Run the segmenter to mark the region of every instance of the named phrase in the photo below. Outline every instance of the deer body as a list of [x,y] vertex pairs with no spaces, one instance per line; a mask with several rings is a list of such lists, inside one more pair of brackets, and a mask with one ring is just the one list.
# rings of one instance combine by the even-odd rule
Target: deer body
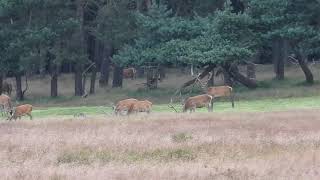
[[33,107],[32,105],[28,104],[23,104],[25,105],[21,105],[16,107],[10,112],[11,116],[9,119],[10,120],[14,119],[15,121],[18,117],[20,120],[22,116],[27,115],[31,118],[29,119],[32,120],[32,116],[31,114]]
[[134,68],[126,68],[128,69],[124,69],[123,72],[123,78],[128,78],[135,79],[136,75],[136,69]]
[[152,106],[152,102],[148,101],[149,100],[145,100],[143,101],[139,101],[135,102],[130,110],[130,113],[135,113],[137,114],[139,112],[145,112],[149,114],[151,112]]
[[[214,98],[217,97],[230,97],[230,101],[232,102],[232,106],[234,109],[234,96],[232,90],[233,90],[232,87],[228,86],[218,86],[214,87],[209,87],[207,90],[207,94],[208,94],[214,97]],[[213,107],[212,104],[211,106]]]
[[8,111],[11,110],[12,107],[11,98],[8,96],[3,94],[1,95],[0,96],[0,104],[3,116],[6,112],[10,112]]
[[129,98],[131,99],[127,99],[119,101],[116,105],[114,109],[115,114],[117,115],[122,112],[125,111],[129,112],[126,114],[128,114],[132,107],[138,100],[137,99]]
[[204,95],[199,95],[187,98],[184,104],[183,108],[183,112],[190,110],[190,112],[195,112],[195,109],[198,108],[207,107],[209,112],[210,110],[210,103],[211,103],[213,98],[212,96],[207,94],[202,94]]

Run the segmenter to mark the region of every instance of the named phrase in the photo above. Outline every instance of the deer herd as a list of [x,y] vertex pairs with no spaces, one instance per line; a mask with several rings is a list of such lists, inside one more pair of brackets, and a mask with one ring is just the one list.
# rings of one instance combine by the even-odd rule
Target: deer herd
[[28,104],[20,105],[16,107],[13,107],[12,104],[11,99],[8,95],[4,94],[1,94],[0,97],[0,105],[2,116],[8,116],[7,120],[12,120],[12,119],[16,120],[17,118],[21,119],[21,117],[27,115],[32,119],[32,115],[31,114],[33,107],[32,105]]
[[[228,86],[216,86],[207,88],[205,94],[198,95],[191,97],[186,98],[182,103],[182,112],[190,111],[190,113],[195,112],[196,109],[206,107],[209,112],[213,110],[213,102],[214,98],[221,97],[229,97],[233,108],[234,106],[234,97],[232,87]],[[16,107],[12,106],[11,98],[9,96],[11,95],[12,87],[11,83],[4,82],[2,87],[4,92],[5,92],[9,95],[3,94],[0,95],[0,109],[3,116],[8,116],[7,120],[16,119],[26,115],[33,119],[31,114],[33,106],[29,104],[20,105]],[[113,106],[114,114],[117,115],[125,115],[136,114],[141,112],[150,113],[152,109],[152,103],[148,100],[139,100],[131,98],[129,99],[121,100],[117,102],[115,106]],[[129,69],[124,69],[123,74],[125,78],[135,78],[136,70],[133,68],[127,68]],[[172,105],[171,107],[177,112],[178,112]]]
[[[209,112],[214,110],[213,109],[213,99],[217,97],[229,97],[232,104],[232,107],[234,107],[234,96],[232,91],[232,87],[228,86],[215,86],[217,87],[212,87],[208,88],[206,94],[196,95],[198,96],[188,97],[183,103],[182,113],[183,112],[188,112],[186,111],[195,112],[196,108],[200,108],[207,107]],[[152,102],[151,102],[147,100],[140,101],[136,99],[130,98],[131,99],[127,99],[119,101],[114,107],[114,109],[115,115],[119,115],[124,114],[129,115],[134,113],[135,114],[142,112],[150,113],[152,108]]]

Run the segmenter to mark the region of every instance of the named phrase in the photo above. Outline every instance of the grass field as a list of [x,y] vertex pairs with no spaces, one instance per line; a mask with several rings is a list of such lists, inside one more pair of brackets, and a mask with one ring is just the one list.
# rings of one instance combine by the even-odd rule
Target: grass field
[[[231,103],[226,101],[224,102],[216,102],[214,105],[214,113],[231,112],[260,112],[281,111],[297,109],[297,110],[306,109],[311,109],[320,108],[320,96],[313,97],[288,98],[278,99],[273,99],[253,100],[235,101],[235,108],[231,108]],[[72,117],[77,114],[82,113],[89,116],[96,115],[112,116],[112,110],[111,106],[80,106],[78,107],[34,107],[33,115],[35,118],[40,117],[44,117],[67,116]],[[153,105],[153,112],[158,113],[163,113],[174,112],[167,104]],[[178,104],[174,104],[176,108],[181,111],[182,106]],[[198,112],[204,112],[208,111],[204,108],[202,109],[197,109]]]
[[[170,72],[167,79],[160,84],[160,89],[153,91],[145,91],[139,89],[143,79],[132,80],[126,80],[123,89],[98,88],[97,93],[85,99],[72,97],[73,88],[70,75],[64,75],[60,77],[60,97],[52,99],[47,97],[48,87],[44,85],[49,83],[48,78],[41,79],[37,77],[31,79],[26,101],[14,103],[30,103],[34,105],[33,115],[35,119],[31,121],[26,117],[14,122],[0,120],[0,179],[16,180],[43,179],[57,180],[86,179],[187,179],[202,179],[206,180],[219,179],[320,179],[320,90],[318,64],[313,67],[316,83],[312,86],[304,86],[301,71],[296,67],[291,67],[286,71],[287,79],[283,81],[273,80],[270,71],[270,66],[262,66],[257,68],[257,77],[261,87],[253,91],[240,86],[235,86],[235,108],[225,99],[219,99],[214,102],[214,113],[207,113],[205,109],[200,109],[194,114],[175,113],[168,106],[169,100],[179,83],[191,78],[178,72]],[[154,104],[153,111],[150,115],[143,114],[118,117],[112,115],[111,103],[127,97],[152,100]],[[199,93],[199,89],[194,89],[190,95]],[[216,78],[217,84],[221,84],[222,78]],[[86,117],[77,117],[78,113],[83,113]],[[176,104],[176,108],[181,110],[181,105]]]
[[319,110],[300,110],[277,112],[254,112],[214,113],[178,114],[156,113],[150,116],[142,115],[127,117],[107,117],[94,115],[85,119],[76,119],[69,117],[52,117],[38,118],[34,121],[0,122],[0,175],[1,179],[19,180],[24,179],[50,179],[54,180],[79,179],[188,179],[319,179],[320,173],[320,119]]

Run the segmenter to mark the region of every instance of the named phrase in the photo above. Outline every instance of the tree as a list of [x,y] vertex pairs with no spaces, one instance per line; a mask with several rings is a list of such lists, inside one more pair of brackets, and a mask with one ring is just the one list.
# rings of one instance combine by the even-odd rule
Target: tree
[[[236,14],[231,12],[230,4],[226,4],[225,9],[217,12],[205,18],[197,16],[193,18],[189,19],[173,16],[171,11],[166,9],[166,7],[161,5],[152,7],[147,15],[139,14],[137,16],[141,34],[139,39],[133,45],[128,45],[113,58],[124,64],[132,64],[141,65],[147,62],[150,62],[158,64],[169,63],[193,64],[203,66],[210,64],[219,65],[227,69],[234,79],[239,81],[252,88],[257,87],[256,83],[249,80],[238,72],[236,68],[232,68],[234,64],[240,63],[247,59],[253,54],[254,42],[250,35],[252,33],[250,29],[251,19],[248,14]],[[242,81],[246,78],[246,82]]]
[[[117,1],[109,1],[107,4],[100,8],[97,17],[97,28],[95,32],[96,38],[104,44],[102,44],[105,54],[103,54],[101,67],[102,79],[100,79],[100,83],[103,87],[107,84],[107,80],[109,72],[108,72],[110,60],[111,58],[117,50],[122,49],[123,45],[127,43],[130,44],[136,36],[136,20],[133,14],[135,11],[134,9],[130,9],[129,2],[125,0],[121,0]],[[122,71],[119,71],[125,66],[122,66],[116,61],[113,62],[119,65],[115,66],[114,74],[113,87],[122,87]]]
[[[299,63],[306,76],[306,81],[312,84],[313,82],[312,74],[307,65],[305,60],[301,60],[301,57],[310,55],[310,54],[319,52],[315,45],[320,41],[318,40],[319,34],[319,16],[318,9],[320,5],[319,1],[315,0],[308,0],[307,2],[302,0],[272,0],[268,1],[258,0],[249,0],[250,14],[255,21],[255,29],[260,39],[269,40],[274,44],[274,51],[278,51],[274,55],[277,79],[283,79],[283,65],[284,67],[283,59],[288,58],[288,46],[290,45],[292,54],[295,52],[300,59]],[[302,53],[303,55],[298,55]]]

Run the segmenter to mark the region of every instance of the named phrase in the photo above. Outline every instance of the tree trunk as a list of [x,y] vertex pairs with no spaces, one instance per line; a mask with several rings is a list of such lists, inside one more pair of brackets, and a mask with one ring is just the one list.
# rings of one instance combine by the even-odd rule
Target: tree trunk
[[[95,60],[97,60],[96,55],[97,55],[96,51],[96,47],[97,43],[96,42],[98,41],[95,36],[94,36],[88,32],[87,33],[87,49],[89,56],[90,61],[95,64],[91,67],[90,90],[89,91],[90,94],[94,94],[95,92],[95,87],[96,77],[98,61]],[[89,16],[89,18],[95,18],[90,16]],[[87,21],[91,21],[94,19],[91,19]]]
[[99,47],[97,48],[99,52],[97,58],[101,58],[100,59],[99,61],[101,62],[100,71],[101,75],[100,73],[99,85],[100,87],[104,87],[108,86],[109,80],[110,65],[112,54],[113,53],[111,48],[107,46],[100,42],[99,45]]
[[92,70],[91,78],[90,89],[90,94],[94,94],[95,92],[95,84],[96,80],[97,68],[95,65]]
[[83,80],[82,75],[83,67],[81,63],[77,63],[75,66],[75,96],[82,96],[84,93],[83,84]]
[[251,63],[250,62],[247,66],[247,77],[250,79],[256,79],[256,68],[255,64]]
[[282,56],[284,64],[284,65],[288,66],[290,64],[288,58],[289,57],[290,45],[289,41],[287,39],[283,39],[282,42],[282,49],[281,53],[282,51]]
[[301,68],[305,75],[306,81],[306,82],[310,84],[314,84],[314,78],[312,73],[308,66],[306,59],[308,59],[300,52],[295,53],[297,54],[297,56],[298,62]]
[[123,81],[123,67],[121,67],[117,65],[115,65],[113,75],[113,82],[112,86],[113,88],[122,87]]
[[[85,42],[84,20],[84,1],[82,0],[77,0],[77,17],[79,21],[80,26],[79,27],[79,49],[79,53],[84,54],[86,53]],[[75,75],[75,96],[81,96],[84,94],[83,81],[82,75],[83,69],[83,63],[81,62],[76,62],[75,65],[75,71],[74,69]]]
[[[199,79],[202,79],[208,75],[212,70],[213,68],[214,70],[215,66],[214,64],[211,64],[207,67],[206,67],[204,71],[199,75]],[[197,78],[195,78],[183,84],[180,88],[181,89],[185,88],[193,84],[197,81]]]
[[137,77],[139,78],[143,78],[144,76],[144,68],[142,67],[136,67],[137,73]]
[[229,67],[231,68],[227,68],[228,71],[232,78],[237,81],[249,88],[252,89],[254,89],[258,87],[257,82],[254,80],[250,79],[246,77],[240,73],[238,67],[236,65],[232,65],[232,66]]
[[24,100],[22,89],[22,81],[21,74],[17,74],[15,75],[16,83],[16,99],[21,101]]
[[230,86],[234,86],[233,85],[230,74],[227,69],[223,68],[222,67],[222,71],[224,80],[224,85]]
[[82,75],[82,85],[83,89],[82,87],[83,90],[82,97],[86,97],[88,95],[86,89],[87,75],[86,73]]
[[275,78],[278,80],[284,80],[284,67],[286,60],[288,56],[288,44],[286,40],[282,38],[278,38],[273,40],[272,50],[274,67],[275,72],[276,76]]
[[209,80],[208,81],[208,87],[210,87],[214,86],[215,83],[214,82],[215,71],[216,70],[212,69],[211,74],[211,76]]
[[59,67],[56,65],[51,64],[50,70],[51,72],[51,97],[57,97],[58,95],[58,81]]
[[162,64],[161,66],[160,64],[159,68],[158,72],[159,70],[159,75],[160,79],[159,80],[161,81],[166,78],[166,75],[165,68]]
[[58,74],[54,73],[51,77],[51,97],[57,97],[58,95]]
[[158,69],[148,68],[147,71],[147,85],[148,89],[157,89],[158,87],[158,78],[159,72],[158,74]]
[[0,78],[0,96],[2,94],[3,90],[3,75],[1,73]]

